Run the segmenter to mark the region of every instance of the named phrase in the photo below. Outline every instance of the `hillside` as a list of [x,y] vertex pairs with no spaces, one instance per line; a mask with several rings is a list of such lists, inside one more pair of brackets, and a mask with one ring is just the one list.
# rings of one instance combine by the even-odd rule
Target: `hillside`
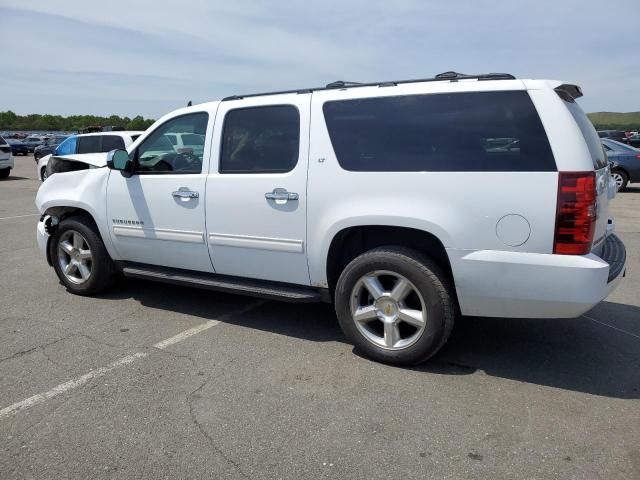
[[613,112],[597,112],[593,113],[589,113],[588,116],[596,128],[600,130],[605,129],[634,130],[640,129],[640,112],[629,112],[625,113]]

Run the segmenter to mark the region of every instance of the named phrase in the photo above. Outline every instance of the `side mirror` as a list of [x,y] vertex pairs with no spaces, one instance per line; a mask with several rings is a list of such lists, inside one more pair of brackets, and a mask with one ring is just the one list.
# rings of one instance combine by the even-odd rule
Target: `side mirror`
[[109,169],[121,171],[122,175],[128,177],[132,175],[133,171],[133,163],[130,159],[127,151],[122,149],[118,149],[110,151],[107,155],[107,166]]

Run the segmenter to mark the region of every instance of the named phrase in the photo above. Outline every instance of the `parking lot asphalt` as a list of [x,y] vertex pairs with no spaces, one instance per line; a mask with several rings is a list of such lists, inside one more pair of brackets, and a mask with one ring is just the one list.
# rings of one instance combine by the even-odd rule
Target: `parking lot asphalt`
[[394,368],[364,359],[343,339],[331,306],[286,304],[132,280],[95,299],[69,295],[39,253],[35,240],[37,178],[33,157],[17,157],[13,176],[0,182],[0,473],[1,478],[211,478],[294,479],[309,478],[362,479],[413,478],[640,479],[640,186],[618,195],[612,204],[618,230],[628,249],[628,274],[615,293],[581,318],[566,320],[464,318],[459,321],[447,346],[430,362],[417,368]]

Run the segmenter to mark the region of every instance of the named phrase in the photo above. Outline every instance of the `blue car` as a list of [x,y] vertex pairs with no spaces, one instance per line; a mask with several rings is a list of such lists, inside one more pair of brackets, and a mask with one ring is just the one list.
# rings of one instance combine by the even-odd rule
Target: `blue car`
[[5,138],[6,141],[10,146],[13,156],[22,155],[26,155],[29,153],[28,148],[23,142],[17,139]]
[[629,183],[640,182],[640,150],[619,142],[609,139],[602,138],[601,140],[607,155],[611,169],[611,173],[615,180],[618,191],[623,191]]

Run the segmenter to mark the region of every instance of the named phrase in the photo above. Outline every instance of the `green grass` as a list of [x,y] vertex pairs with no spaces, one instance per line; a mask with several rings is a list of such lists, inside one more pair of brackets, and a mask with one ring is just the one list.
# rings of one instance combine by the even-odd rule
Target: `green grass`
[[610,129],[623,130],[640,130],[640,112],[629,112],[625,113],[613,112],[594,112],[587,115],[598,130]]

